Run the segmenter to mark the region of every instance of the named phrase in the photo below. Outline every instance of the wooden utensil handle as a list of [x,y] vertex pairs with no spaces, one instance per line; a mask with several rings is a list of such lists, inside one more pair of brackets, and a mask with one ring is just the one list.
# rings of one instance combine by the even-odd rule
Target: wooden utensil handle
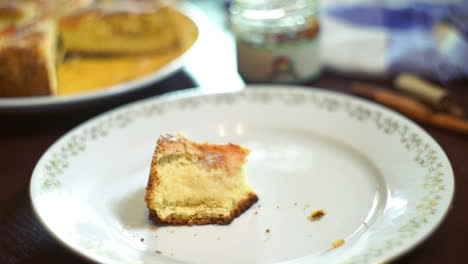
[[377,87],[371,85],[360,83],[354,83],[351,87],[352,93],[369,98],[398,111],[415,120],[462,133],[468,134],[468,122],[464,120],[445,114],[436,113],[424,104],[416,100],[388,91],[383,90]]

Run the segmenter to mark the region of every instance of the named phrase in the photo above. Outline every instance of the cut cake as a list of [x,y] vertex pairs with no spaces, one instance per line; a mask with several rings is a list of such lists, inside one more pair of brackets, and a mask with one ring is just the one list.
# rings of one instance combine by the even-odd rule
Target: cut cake
[[258,201],[258,197],[247,183],[244,166],[249,150],[241,146],[230,143],[225,145],[193,142],[182,135],[163,134],[158,140],[157,146],[152,159],[145,200],[149,209],[149,217],[155,224],[188,225],[215,224],[228,224]]

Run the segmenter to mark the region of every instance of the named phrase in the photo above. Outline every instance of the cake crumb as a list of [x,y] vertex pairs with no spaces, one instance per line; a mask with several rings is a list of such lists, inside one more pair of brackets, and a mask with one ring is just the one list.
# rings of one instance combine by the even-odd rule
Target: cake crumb
[[144,238],[141,238],[140,241],[143,242],[144,240]]
[[367,230],[368,226],[366,222],[363,222],[364,227],[365,227]]
[[151,230],[155,230],[159,229],[159,227],[154,225],[151,225],[150,228]]
[[170,256],[174,256],[174,253],[170,253]]
[[217,240],[221,240],[221,237],[219,236],[215,239]]
[[337,248],[341,246],[345,243],[345,240],[341,239],[338,239],[332,242],[332,248]]
[[196,232],[195,234],[194,232],[193,236],[197,236]]
[[270,229],[266,229],[265,231],[266,233],[270,233],[271,232]]
[[130,228],[130,226],[128,225],[124,225],[126,226],[122,226],[122,229],[126,230]]
[[256,211],[253,213],[256,215],[259,213]]
[[296,202],[295,201],[294,206],[297,206],[299,204]]
[[275,207],[279,209],[281,207],[277,206]]
[[310,203],[306,203],[304,206],[304,208],[309,208],[311,206]]
[[174,230],[167,231],[171,234],[174,234],[175,232],[175,230]]
[[316,210],[311,213],[308,218],[311,221],[315,221],[319,220],[326,215],[326,211],[322,209],[318,210]]
[[156,238],[158,238],[158,235],[153,236]]
[[269,237],[265,239],[264,238],[263,242],[267,242],[271,239]]
[[160,254],[162,254],[162,251],[158,250],[155,250],[155,253]]

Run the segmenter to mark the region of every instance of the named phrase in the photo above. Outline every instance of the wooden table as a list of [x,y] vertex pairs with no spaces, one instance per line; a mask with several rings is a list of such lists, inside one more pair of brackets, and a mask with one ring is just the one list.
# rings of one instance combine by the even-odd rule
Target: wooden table
[[[88,261],[71,252],[58,242],[44,229],[33,212],[29,198],[29,181],[33,168],[42,154],[52,143],[69,130],[85,120],[116,106],[150,96],[154,96],[168,91],[189,88],[204,84],[197,82],[197,76],[190,77],[183,69],[162,82],[142,90],[82,107],[76,107],[58,112],[48,113],[36,113],[32,115],[10,114],[0,114],[0,238],[0,263],[90,263]],[[468,186],[468,136],[454,133],[422,124],[423,128],[442,146],[452,164],[457,188],[453,205],[447,217],[440,227],[428,240],[406,255],[398,259],[395,263],[462,263],[464,259],[468,259],[468,230],[466,226],[468,222],[468,193],[463,190],[463,186]],[[364,79],[355,77],[345,77],[326,71],[316,82],[306,84],[347,93],[352,81]],[[455,89],[459,101],[468,110],[468,90]],[[391,82],[384,80],[376,81],[364,80],[369,82],[389,86]],[[207,63],[199,65],[207,68]],[[232,78],[237,78],[235,73]]]

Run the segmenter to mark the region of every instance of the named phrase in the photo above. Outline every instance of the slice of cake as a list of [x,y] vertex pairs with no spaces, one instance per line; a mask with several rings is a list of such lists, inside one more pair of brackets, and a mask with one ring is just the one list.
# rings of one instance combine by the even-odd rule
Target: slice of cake
[[230,143],[225,145],[193,142],[181,135],[166,134],[159,137],[152,161],[145,200],[149,209],[149,217],[155,224],[188,225],[215,224],[228,224],[249,208],[259,199],[247,182],[244,167],[249,150],[241,146]]
[[71,53],[97,55],[112,55],[154,53],[164,52],[175,48],[178,44],[178,35],[176,31],[176,27],[172,24],[173,11],[166,1],[160,0],[95,0],[92,4],[60,19],[60,30],[61,38],[64,48]]
[[22,26],[11,26],[0,34],[0,97],[47,95],[56,94],[57,88],[57,82],[55,65],[56,43],[56,26],[54,22],[50,20],[40,20],[33,23]]

